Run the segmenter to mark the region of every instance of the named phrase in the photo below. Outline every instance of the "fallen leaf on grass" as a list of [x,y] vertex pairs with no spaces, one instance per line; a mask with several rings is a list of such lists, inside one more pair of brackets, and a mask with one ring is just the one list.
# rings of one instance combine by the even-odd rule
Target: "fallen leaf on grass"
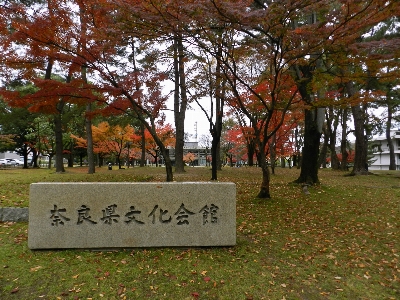
[[32,272],[35,272],[42,268],[42,266],[38,266],[36,267],[30,268],[31,273]]
[[120,296],[125,293],[126,289],[125,287],[120,287],[118,290],[117,294],[119,295],[117,296]]
[[19,291],[19,287],[14,288],[11,292],[11,294],[14,294],[18,292]]

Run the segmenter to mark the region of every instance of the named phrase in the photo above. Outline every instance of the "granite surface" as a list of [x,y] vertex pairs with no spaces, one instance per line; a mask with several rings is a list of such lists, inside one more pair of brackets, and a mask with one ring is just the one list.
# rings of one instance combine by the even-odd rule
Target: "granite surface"
[[29,215],[29,211],[28,208],[8,207],[0,207],[0,222],[28,222]]

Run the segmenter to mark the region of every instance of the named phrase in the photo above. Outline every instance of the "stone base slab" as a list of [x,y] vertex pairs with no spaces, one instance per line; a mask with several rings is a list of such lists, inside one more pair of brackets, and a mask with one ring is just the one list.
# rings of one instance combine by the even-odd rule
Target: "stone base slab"
[[111,183],[35,183],[30,185],[30,195],[28,237],[28,247],[34,249],[86,248],[90,249],[99,248],[164,247],[175,246],[231,246],[236,244],[236,186],[232,183],[189,182],[139,183]]
[[28,208],[8,207],[0,207],[0,222],[28,222],[28,217],[29,213]]

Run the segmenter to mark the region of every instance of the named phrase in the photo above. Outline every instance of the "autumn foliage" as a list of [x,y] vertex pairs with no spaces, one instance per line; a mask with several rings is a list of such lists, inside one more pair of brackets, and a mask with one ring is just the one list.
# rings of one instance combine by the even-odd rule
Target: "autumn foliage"
[[[147,129],[144,132],[145,140],[144,138],[145,144],[145,149],[149,159],[153,163],[157,164],[158,166],[160,155],[159,147]],[[170,124],[166,124],[165,126],[158,126],[156,129],[157,134],[160,138],[163,143],[167,147],[172,148],[175,144],[175,135],[174,130]],[[136,133],[132,137],[132,142],[136,152],[136,157],[139,157],[139,152],[142,148],[142,136]]]
[[[153,139],[156,146],[146,150],[152,156],[162,154],[165,160],[168,181],[173,180],[171,163],[168,153],[169,142],[159,135],[159,126],[164,126],[169,92],[162,86],[166,80],[179,77],[179,69],[172,68],[174,55],[171,46],[178,36],[186,48],[193,47],[192,55],[185,57],[184,63],[210,69],[210,80],[194,80],[189,85],[194,100],[205,93],[220,100],[221,107],[216,117],[220,120],[228,105],[239,117],[238,125],[249,132],[241,134],[251,158],[255,155],[264,172],[259,197],[269,197],[269,177],[267,161],[272,152],[284,156],[290,155],[290,130],[299,123],[298,108],[305,112],[305,118],[312,115],[319,109],[330,105],[353,106],[376,99],[383,95],[382,90],[370,88],[372,79],[394,80],[398,75],[398,38],[376,42],[365,38],[371,31],[400,13],[397,1],[372,0],[368,1],[318,1],[314,0],[274,1],[176,1],[123,0],[109,1],[81,0],[69,2],[50,0],[33,4],[29,1],[8,1],[0,6],[0,72],[5,85],[16,79],[35,84],[36,92],[23,96],[4,87],[0,89],[0,94],[11,106],[28,107],[32,111],[62,116],[64,107],[71,105],[81,106],[96,103],[96,109],[83,116],[90,119],[97,115],[109,116],[123,114],[141,122]],[[333,85],[344,85],[347,90],[339,101],[326,96]],[[116,139],[112,150],[118,157],[124,154]],[[216,64],[206,65],[198,53],[204,53]],[[306,142],[305,146],[319,143],[320,132],[313,137],[313,143]],[[314,161],[308,163],[304,156],[305,165],[317,173]],[[308,122],[304,122],[306,139],[310,137]],[[351,84],[359,86],[352,94],[348,91]],[[239,145],[232,155],[242,157]],[[161,56],[159,48],[166,48]],[[365,76],[365,67],[369,74]]]
[[[140,133],[131,126],[129,125],[122,127],[118,125],[112,126],[107,122],[102,122],[96,126],[92,126],[94,148],[94,152],[103,158],[107,158],[111,159],[115,156],[120,164],[122,159],[126,159],[129,161],[136,160],[140,158],[142,146],[142,138]],[[160,155],[158,147],[150,133],[146,129],[145,133],[145,148],[148,155],[148,159],[153,162],[158,163],[158,159]],[[170,124],[158,128],[157,133],[167,146],[173,146],[174,142],[174,132]],[[77,148],[87,148],[87,142],[86,138],[73,135],[70,136],[75,139]]]

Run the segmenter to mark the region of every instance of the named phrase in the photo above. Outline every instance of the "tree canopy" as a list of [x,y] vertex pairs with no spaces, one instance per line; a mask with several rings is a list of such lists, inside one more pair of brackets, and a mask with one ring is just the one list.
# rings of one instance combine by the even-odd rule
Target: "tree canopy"
[[[398,84],[399,50],[398,19],[400,8],[397,1],[371,0],[367,1],[301,0],[288,1],[230,0],[169,1],[135,0],[98,1],[88,0],[68,1],[48,0],[43,2],[9,1],[0,4],[0,73],[4,81],[0,94],[10,107],[26,107],[32,112],[53,115],[57,133],[63,130],[61,119],[65,105],[85,106],[96,103],[95,110],[88,109],[84,117],[89,120],[96,116],[108,117],[125,115],[142,124],[141,134],[144,154],[145,131],[150,134],[158,150],[165,159],[167,181],[174,180],[166,141],[159,129],[165,126],[165,110],[174,110],[178,146],[183,147],[183,133],[182,120],[187,106],[198,104],[207,115],[213,140],[211,148],[213,168],[216,172],[224,118],[229,114],[235,114],[251,157],[255,154],[263,175],[259,197],[268,198],[270,176],[268,162],[278,151],[284,152],[289,139],[285,131],[298,132],[302,123],[304,136],[301,173],[297,183],[318,183],[319,149],[327,108],[351,109],[354,116],[356,137],[355,172],[362,173],[366,156],[364,136],[368,134],[365,124],[367,104],[391,97]],[[9,88],[9,83],[16,80],[35,85],[35,92],[24,94]],[[175,107],[167,107],[167,101],[173,95]],[[164,87],[168,83],[174,82],[173,93]],[[211,101],[211,111],[205,110],[204,101]],[[294,148],[294,153],[299,153],[299,143]]]

